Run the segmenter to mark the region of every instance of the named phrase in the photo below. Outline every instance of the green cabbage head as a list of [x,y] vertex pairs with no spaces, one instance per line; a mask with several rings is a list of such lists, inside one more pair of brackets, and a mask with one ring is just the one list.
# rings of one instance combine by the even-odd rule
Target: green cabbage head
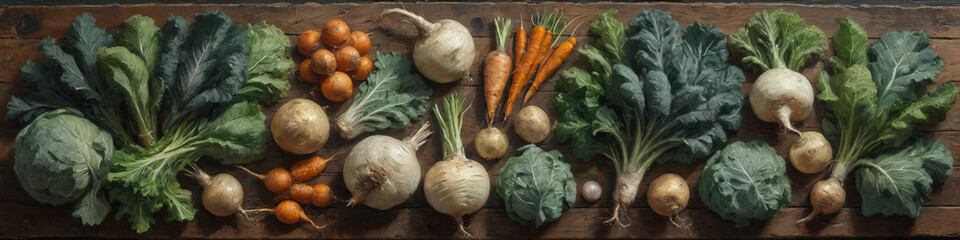
[[81,219],[84,224],[91,225],[100,224],[110,209],[104,191],[100,191],[110,166],[109,160],[113,154],[114,148],[111,135],[83,117],[79,111],[72,109],[60,109],[43,114],[22,130],[15,139],[15,161],[14,170],[22,186],[27,193],[39,202],[57,205],[76,202],[73,216]]

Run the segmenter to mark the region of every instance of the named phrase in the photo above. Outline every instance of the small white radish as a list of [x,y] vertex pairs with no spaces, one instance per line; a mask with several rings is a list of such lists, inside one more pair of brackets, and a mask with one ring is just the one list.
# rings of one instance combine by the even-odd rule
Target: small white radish
[[595,180],[591,180],[584,183],[581,188],[581,194],[586,201],[591,202],[595,202],[601,197],[602,193],[602,189],[599,183]]
[[478,211],[488,199],[490,191],[490,180],[485,168],[477,162],[465,157],[460,135],[464,111],[462,111],[463,98],[455,92],[444,98],[442,112],[439,106],[434,106],[434,112],[442,133],[444,160],[438,162],[428,170],[424,179],[424,193],[429,204],[437,211],[451,216],[457,221],[461,233],[473,237],[465,229],[463,223],[463,216]]
[[821,133],[814,131],[806,131],[801,133],[801,137],[791,147],[789,154],[791,163],[798,171],[809,174],[819,173],[825,169],[831,162],[833,154],[832,148],[830,144]]

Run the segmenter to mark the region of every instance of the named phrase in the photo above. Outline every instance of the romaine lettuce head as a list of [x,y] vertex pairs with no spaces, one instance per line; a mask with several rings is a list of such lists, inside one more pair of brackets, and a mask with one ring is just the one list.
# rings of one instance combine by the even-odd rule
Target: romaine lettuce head
[[82,117],[82,113],[74,109],[59,109],[42,114],[19,133],[15,140],[15,160],[14,171],[25,191],[39,202],[57,205],[78,201],[73,215],[89,225],[99,224],[110,210],[110,206],[106,200],[105,195],[100,190],[110,166],[109,162],[114,150],[113,142],[110,133],[101,129],[88,120]]

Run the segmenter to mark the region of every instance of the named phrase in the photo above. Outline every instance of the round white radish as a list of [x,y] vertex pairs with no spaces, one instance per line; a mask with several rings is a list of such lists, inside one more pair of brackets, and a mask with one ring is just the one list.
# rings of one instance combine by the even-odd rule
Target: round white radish
[[444,159],[429,169],[424,179],[424,193],[429,204],[437,211],[451,216],[457,221],[460,231],[467,236],[471,236],[465,229],[463,223],[463,216],[478,211],[488,199],[490,191],[490,180],[485,168],[480,164],[465,157],[460,133],[462,126],[464,112],[461,108],[465,98],[455,92],[444,98],[442,112],[439,106],[434,107],[437,123],[441,130]]
[[597,181],[591,180],[584,183],[581,188],[581,194],[586,201],[591,202],[595,202],[601,197],[602,193],[602,189],[600,185]]
[[463,78],[467,76],[476,54],[472,35],[469,30],[457,21],[446,19],[431,23],[422,17],[402,9],[389,9],[382,12],[381,17],[386,15],[397,14],[404,16],[406,21],[413,24],[419,30],[419,38],[413,48],[413,60],[416,67],[423,76],[438,83],[449,83]]
[[271,132],[275,142],[284,150],[296,154],[308,154],[320,150],[328,139],[330,125],[324,109],[314,102],[306,99],[298,98],[287,102],[282,105],[273,116],[270,127]]
[[800,134],[798,130],[792,126],[792,122],[800,121],[808,117],[813,109],[814,94],[813,89],[806,77],[795,71],[785,68],[775,68],[767,71],[760,75],[751,87],[749,98],[753,112],[761,120],[767,122],[777,122],[788,130]]
[[830,163],[833,153],[831,146],[821,133],[814,131],[801,132],[801,138],[792,145],[789,154],[791,163],[798,171],[809,174],[819,173],[825,169]]
[[680,175],[669,173],[657,177],[651,184],[647,193],[647,201],[651,208],[659,215],[669,217],[675,216],[685,209],[688,202],[690,193],[689,188],[685,180]]
[[353,196],[348,202],[348,206],[354,206],[361,203],[372,208],[383,210],[391,208],[407,200],[416,190],[420,182],[421,170],[416,152],[418,148],[424,144],[427,137],[432,133],[428,128],[429,124],[424,124],[415,134],[406,138],[402,141],[388,136],[380,135],[371,136],[358,143],[351,151],[344,161],[343,171],[344,183]]
[[543,141],[549,136],[551,129],[549,118],[545,111],[539,107],[531,105],[520,110],[514,122],[514,129],[519,136],[525,141],[532,143],[537,143]]
[[503,132],[496,128],[492,127],[487,127],[476,134],[474,141],[474,145],[477,152],[483,159],[491,160],[500,158],[507,152],[509,144],[509,140]]

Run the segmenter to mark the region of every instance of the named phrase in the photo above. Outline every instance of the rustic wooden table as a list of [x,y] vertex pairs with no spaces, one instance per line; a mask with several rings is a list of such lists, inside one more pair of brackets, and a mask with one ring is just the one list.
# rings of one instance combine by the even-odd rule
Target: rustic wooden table
[[[694,190],[688,208],[680,215],[693,223],[690,231],[674,227],[666,218],[658,216],[640,199],[628,212],[633,224],[625,228],[600,223],[610,215],[610,193],[614,176],[607,160],[599,158],[590,163],[571,159],[578,184],[590,179],[597,179],[608,193],[596,203],[586,203],[581,199],[556,222],[542,227],[523,226],[509,220],[501,200],[492,193],[484,209],[466,218],[467,230],[480,238],[697,238],[741,237],[754,238],[804,237],[960,236],[960,225],[955,222],[960,213],[960,171],[956,171],[928,197],[920,218],[890,217],[864,218],[860,213],[858,197],[852,183],[847,185],[849,197],[844,209],[835,215],[820,217],[802,226],[794,223],[810,211],[807,193],[819,176],[801,174],[791,167],[788,171],[793,187],[792,201],[785,210],[769,221],[740,229],[707,210]],[[216,217],[204,211],[198,212],[194,220],[187,222],[159,222],[143,235],[134,233],[125,219],[117,220],[111,215],[101,226],[87,227],[71,216],[71,206],[49,206],[34,201],[20,187],[13,172],[13,141],[20,128],[0,120],[0,237],[118,237],[277,238],[443,238],[458,237],[453,219],[431,209],[420,191],[404,204],[387,211],[379,211],[364,207],[348,208],[341,204],[324,209],[305,207],[307,214],[321,224],[333,222],[326,230],[316,231],[302,225],[284,225],[271,217],[258,221]],[[429,20],[454,19],[469,27],[477,46],[476,66],[493,45],[491,20],[495,16],[519,17],[544,8],[563,8],[568,16],[592,21],[603,9],[618,8],[620,21],[632,19],[641,9],[654,7],[669,11],[682,26],[696,21],[714,24],[729,33],[740,27],[757,11],[782,8],[799,14],[831,36],[835,33],[842,17],[849,16],[861,24],[874,40],[887,30],[924,30],[932,39],[932,47],[946,62],[938,79],[940,84],[956,84],[960,76],[960,7],[925,7],[763,4],[599,3],[582,4],[564,3],[406,3],[404,7],[425,16]],[[301,31],[318,28],[330,18],[343,18],[354,29],[371,33],[374,50],[410,52],[410,42],[377,27],[375,19],[383,9],[401,6],[397,3],[373,3],[369,4],[177,5],[19,6],[0,6],[0,78],[0,113],[4,113],[11,95],[24,89],[19,80],[19,69],[27,59],[39,59],[40,40],[47,36],[62,37],[74,16],[88,11],[98,20],[97,25],[116,31],[123,20],[134,14],[141,14],[161,20],[171,14],[189,16],[210,9],[223,9],[238,25],[266,20],[284,30],[293,42]],[[200,166],[214,173],[226,172],[234,175],[245,185],[245,208],[269,207],[273,197],[259,181],[233,168],[203,161]],[[743,113],[743,126],[734,140],[761,138],[776,146],[782,156],[790,140],[777,140],[777,125],[761,122],[745,107]],[[921,128],[924,132],[946,144],[955,159],[960,152],[960,105],[955,105],[946,122]],[[433,84],[435,101],[452,91],[464,92],[473,102],[473,106],[482,106],[479,67],[474,66],[471,79],[443,85]],[[668,172],[680,173],[694,189],[704,162],[690,165],[668,164],[654,167],[640,186],[643,192],[653,177]],[[269,142],[271,151],[266,159],[246,165],[258,172],[290,164],[305,157],[285,153]],[[340,164],[332,164],[322,175],[311,181],[330,184],[341,199],[349,197],[340,175]],[[440,138],[436,135],[418,152],[424,172],[440,158]],[[474,107],[467,114],[463,136],[469,146],[481,125],[483,107]],[[545,109],[556,120],[556,112],[548,108],[554,86],[551,79],[531,101]],[[319,154],[325,156],[337,152],[348,152],[355,142],[333,137]],[[299,82],[291,75],[293,89],[287,98],[265,111],[270,116],[283,101],[300,97],[310,98],[307,85]],[[824,111],[822,103],[815,114],[800,125],[803,130],[818,129]],[[483,162],[493,181],[506,159]],[[521,141],[508,125],[499,125],[511,138],[510,156]],[[552,136],[541,147],[569,153],[569,148],[558,144]],[[328,113],[334,117],[345,110],[344,105],[317,100],[330,107]],[[584,26],[576,34],[582,44],[591,41]],[[200,187],[184,177],[181,181],[186,189],[198,192]],[[802,71],[812,80],[823,64]],[[388,132],[394,136],[404,136],[417,126],[411,126],[408,130]],[[596,165],[600,170],[597,176],[588,175],[587,170]],[[468,158],[480,159],[472,148],[467,147]],[[427,114],[424,121],[433,121],[432,114]],[[303,57],[294,52],[295,60],[299,62]]]

